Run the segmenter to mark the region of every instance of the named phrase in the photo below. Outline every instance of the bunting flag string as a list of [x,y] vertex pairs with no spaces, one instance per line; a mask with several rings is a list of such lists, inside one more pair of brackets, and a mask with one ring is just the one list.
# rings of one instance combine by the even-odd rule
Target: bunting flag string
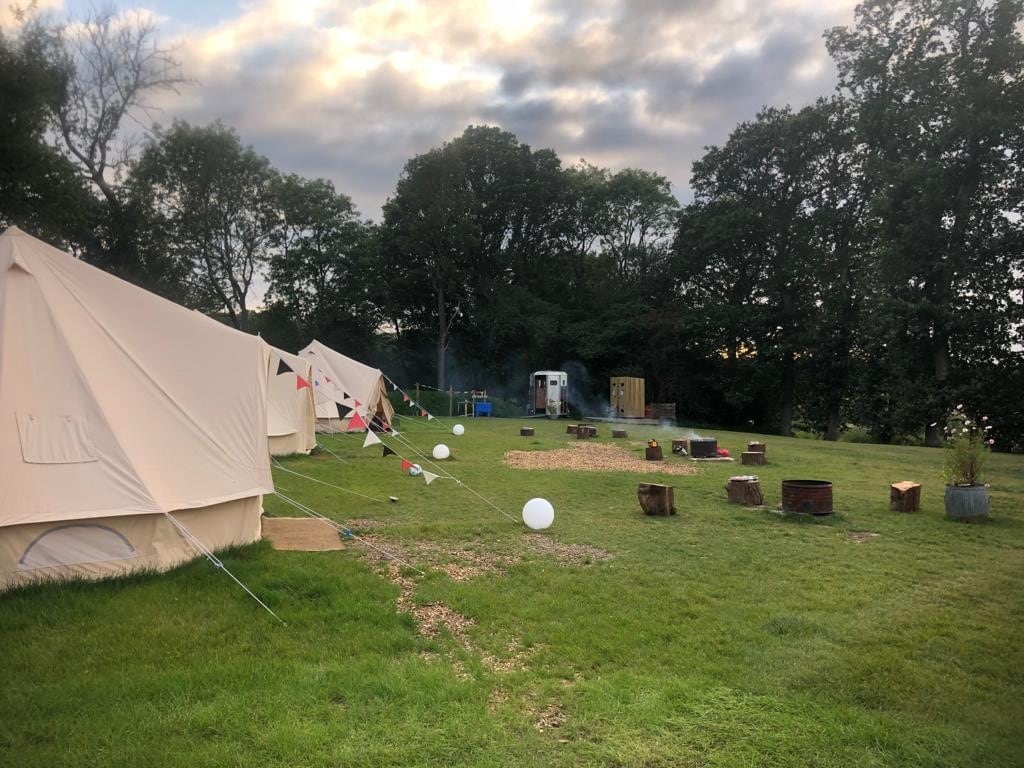
[[386,445],[383,445],[383,450],[382,459],[390,455],[398,455],[395,451]]
[[403,393],[403,403],[411,401],[408,395]]
[[429,485],[435,480],[439,478],[439,475],[430,472],[425,469],[422,474],[426,484]]
[[407,471],[413,467],[413,463],[408,460],[409,459],[402,458],[401,463],[401,467],[402,471]]
[[296,390],[300,390],[304,388],[310,388],[310,382],[297,373],[296,376]]
[[367,429],[367,425],[358,412],[354,412],[354,414],[349,422],[348,429],[351,431]]
[[277,375],[280,375],[291,372],[294,372],[292,368],[283,360],[279,359],[279,364],[277,370]]
[[364,448],[368,447],[372,445],[381,444],[382,442],[378,436],[371,430],[367,430],[366,437],[363,446]]

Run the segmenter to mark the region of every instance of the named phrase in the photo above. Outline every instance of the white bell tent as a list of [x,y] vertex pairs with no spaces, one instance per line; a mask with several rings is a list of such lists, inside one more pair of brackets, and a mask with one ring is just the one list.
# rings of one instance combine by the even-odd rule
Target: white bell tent
[[270,348],[260,339],[235,330],[114,277],[11,227],[0,240],[0,589],[38,578],[102,577],[140,569],[164,570],[199,555],[197,545],[210,550],[260,539],[263,494],[274,492],[268,452],[267,395]]
[[364,421],[375,418],[389,425],[394,421],[394,411],[387,397],[386,381],[382,372],[339,353],[315,340],[298,353],[303,358],[309,360],[313,367],[313,383],[318,428],[330,431],[348,430],[351,421],[349,414],[356,411]]
[[269,448],[271,456],[282,456],[300,453],[309,454],[316,445],[315,428],[315,416],[312,381],[312,366],[308,360],[271,346],[268,391],[267,418]]

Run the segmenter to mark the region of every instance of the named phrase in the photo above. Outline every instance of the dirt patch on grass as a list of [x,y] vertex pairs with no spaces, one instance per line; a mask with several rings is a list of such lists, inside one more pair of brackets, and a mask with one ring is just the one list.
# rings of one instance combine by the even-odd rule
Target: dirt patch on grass
[[344,548],[338,533],[334,528],[319,520],[311,518],[276,518],[264,517],[262,523],[262,535],[269,540],[274,548],[280,550],[305,551],[323,551],[340,550]]
[[855,531],[848,534],[848,539],[859,544],[874,540],[880,536],[880,533],[865,531]]
[[505,465],[516,469],[535,470],[563,470],[597,472],[612,472],[657,473],[677,475],[692,475],[698,471],[693,465],[677,463],[671,460],[656,462],[648,461],[616,445],[604,443],[579,442],[568,444],[567,448],[544,451],[509,451],[504,454]]
[[524,533],[522,540],[525,545],[517,551],[505,552],[494,552],[479,548],[453,546],[427,541],[408,542],[387,540],[376,534],[361,534],[360,539],[369,546],[363,554],[363,559],[372,564],[386,566],[395,562],[382,552],[386,552],[404,561],[443,572],[454,581],[467,581],[488,573],[505,574],[510,567],[521,562],[529,550],[554,558],[560,563],[566,565],[586,565],[611,559],[614,553],[591,545],[560,542],[543,533]]
[[552,729],[559,728],[565,723],[566,718],[560,706],[556,703],[549,703],[539,714],[534,723],[534,727],[541,732]]
[[613,557],[612,553],[594,546],[582,544],[568,544],[557,541],[543,534],[527,534],[527,539],[532,547],[538,551],[554,557],[561,563],[572,565],[590,564],[594,562],[608,560]]

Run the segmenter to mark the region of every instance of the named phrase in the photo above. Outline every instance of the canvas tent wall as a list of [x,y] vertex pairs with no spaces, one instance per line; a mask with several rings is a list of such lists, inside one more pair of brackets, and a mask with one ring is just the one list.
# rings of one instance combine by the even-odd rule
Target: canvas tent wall
[[273,491],[267,447],[267,376],[270,354],[265,343],[156,296],[90,266],[12,227],[0,237],[0,589],[32,579],[107,576],[139,569],[166,569],[199,555],[166,515],[171,514],[211,550],[260,538],[263,494]]
[[347,414],[357,409],[363,417],[376,418],[390,425],[394,418],[394,411],[387,397],[386,383],[382,372],[339,353],[315,340],[298,353],[302,357],[310,361],[313,367],[314,391],[318,427],[330,430],[347,429],[348,423]]
[[315,415],[313,395],[311,366],[310,361],[271,346],[268,389],[267,418],[269,451],[272,456],[281,456],[299,453],[308,453],[316,446],[315,427]]

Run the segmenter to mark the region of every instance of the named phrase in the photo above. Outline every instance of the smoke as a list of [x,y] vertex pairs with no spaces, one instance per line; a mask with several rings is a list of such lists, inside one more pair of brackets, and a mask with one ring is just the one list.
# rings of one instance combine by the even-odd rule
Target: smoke
[[560,369],[566,372],[568,380],[569,398],[570,407],[584,415],[603,417],[610,417],[614,415],[609,397],[600,395],[587,369],[581,362],[570,360],[562,363]]

